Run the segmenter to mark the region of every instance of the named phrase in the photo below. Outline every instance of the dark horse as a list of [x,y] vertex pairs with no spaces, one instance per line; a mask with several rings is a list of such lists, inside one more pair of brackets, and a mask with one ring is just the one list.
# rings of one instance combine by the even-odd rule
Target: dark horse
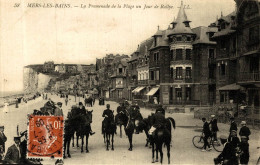
[[175,121],[173,118],[169,117],[165,119],[165,126],[160,128],[156,128],[158,129],[150,136],[150,140],[152,145],[152,163],[154,163],[154,153],[155,149],[154,148],[154,143],[156,146],[156,161],[158,161],[158,150],[160,153],[160,162],[162,165],[163,159],[163,153],[162,148],[163,144],[165,144],[167,148],[168,164],[170,164],[170,154],[171,138],[171,124],[174,129],[175,129]]
[[106,148],[107,152],[109,150],[110,140],[111,138],[111,145],[112,143],[111,150],[114,150],[114,135],[116,131],[116,125],[114,119],[114,115],[112,119],[110,119],[106,117],[102,123],[103,128],[102,128],[103,130],[102,131],[104,139],[104,143],[106,143]]
[[76,131],[76,138],[77,136],[76,144],[78,148],[79,146],[78,141],[80,136],[82,141],[81,144],[81,152],[83,152],[84,138],[86,135],[86,150],[87,154],[89,152],[88,147],[88,140],[90,132],[90,123],[92,123],[92,114],[93,110],[91,111],[87,111],[87,113],[85,114],[70,115],[72,116],[69,120],[69,126],[71,131],[67,134],[71,135],[72,140],[73,138],[72,145],[74,148],[74,134]]
[[85,98],[84,102],[85,100],[85,106],[88,107],[92,107],[93,102],[93,98],[91,97],[87,98]]
[[119,125],[120,129],[120,138],[122,138],[122,127],[123,125],[125,130],[126,127],[128,122],[128,118],[126,114],[127,113],[120,112],[120,113],[116,115],[116,124]]

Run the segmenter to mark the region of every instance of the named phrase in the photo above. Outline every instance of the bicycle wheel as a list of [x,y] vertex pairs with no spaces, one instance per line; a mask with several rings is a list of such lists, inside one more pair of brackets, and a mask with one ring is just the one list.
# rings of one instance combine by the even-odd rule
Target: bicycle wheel
[[194,136],[192,140],[193,144],[196,148],[202,149],[204,145],[204,142],[202,137],[200,136]]
[[217,138],[217,141],[213,141],[212,139],[212,144],[214,149],[218,152],[222,152],[224,147],[224,145],[222,145],[220,140],[221,139]]

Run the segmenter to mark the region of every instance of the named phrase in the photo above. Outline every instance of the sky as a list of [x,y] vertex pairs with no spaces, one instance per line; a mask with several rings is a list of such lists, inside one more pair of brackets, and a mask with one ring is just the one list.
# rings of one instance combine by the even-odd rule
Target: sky
[[[0,91],[6,91],[21,90],[23,86],[23,67],[30,64],[42,64],[46,61],[53,61],[56,63],[65,63],[88,64],[95,63],[96,58],[101,58],[110,53],[119,54],[130,54],[135,51],[139,43],[152,36],[159,29],[166,29],[177,15],[181,0],[77,0],[10,0],[6,1],[0,0],[0,63]],[[192,28],[200,26],[207,26],[223,13],[224,16],[235,10],[235,0],[183,0],[183,5],[190,5],[186,12]],[[57,4],[70,4],[70,8],[59,8],[27,7],[31,3],[37,3],[43,5],[51,4],[54,6]],[[97,8],[89,7],[89,5],[110,5],[110,8]],[[143,9],[144,5],[152,6],[152,8]],[[161,5],[168,6],[173,6],[170,8],[161,8]],[[137,4],[143,8],[136,8]],[[86,9],[80,7],[86,5]],[[132,4],[136,7],[131,9]],[[14,7],[16,3],[20,6]],[[112,8],[113,3],[116,8]],[[160,8],[154,8],[156,5]],[[117,7],[119,4],[121,8]]]

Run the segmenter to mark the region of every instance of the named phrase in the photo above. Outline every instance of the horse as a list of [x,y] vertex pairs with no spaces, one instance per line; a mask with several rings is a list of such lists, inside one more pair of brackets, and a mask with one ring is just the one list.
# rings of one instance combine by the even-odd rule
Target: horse
[[107,118],[105,118],[102,122],[103,129],[102,131],[104,139],[104,143],[106,143],[106,148],[107,152],[109,150],[108,146],[110,145],[110,138],[111,140],[111,145],[112,143],[111,150],[114,150],[114,135],[116,131],[116,125],[114,121],[114,115],[112,121]]
[[128,150],[131,151],[132,151],[133,147],[132,141],[134,132],[135,129],[137,124],[135,124],[135,122],[137,123],[141,120],[143,120],[141,113],[137,111],[134,112],[132,109],[134,107],[129,107],[127,110],[127,124],[125,128],[125,132],[128,137],[129,142],[129,146],[130,145]]
[[148,116],[148,117],[138,121],[136,125],[136,129],[138,129],[138,131],[144,131],[146,135],[147,138],[146,141],[145,147],[148,147],[149,142],[150,143],[150,147],[151,147],[151,143],[152,143],[149,133],[149,131],[152,125],[152,119],[153,115],[154,114]]
[[[152,163],[157,162],[158,160],[158,150],[160,153],[160,162],[162,165],[163,160],[163,156],[162,145],[165,144],[167,148],[168,164],[170,164],[170,154],[171,138],[171,125],[175,130],[175,121],[173,118],[169,117],[165,119],[165,126],[161,128],[158,128],[150,137],[152,144]],[[154,143],[156,146],[156,161],[154,161]]]
[[[87,111],[87,113],[83,115],[79,115],[78,119],[77,117],[78,123],[77,125],[76,123],[76,127],[74,132],[76,132],[76,140],[77,138],[76,143],[77,147],[79,147],[78,143],[79,137],[80,137],[82,141],[81,144],[81,153],[83,153],[84,138],[86,135],[86,153],[88,153],[89,152],[88,147],[88,140],[91,129],[90,131],[90,123],[92,123],[92,114],[93,110],[91,111]],[[72,136],[73,141],[72,145],[74,148],[74,136]]]
[[117,114],[115,118],[116,118],[116,124],[119,125],[120,129],[120,138],[122,138],[122,126],[124,126],[124,130],[126,128],[128,120],[128,118],[126,114],[122,112],[119,112],[121,113]]
[[93,101],[92,97],[88,97],[90,98],[85,98],[84,102],[85,100],[85,106],[88,107],[92,107]]

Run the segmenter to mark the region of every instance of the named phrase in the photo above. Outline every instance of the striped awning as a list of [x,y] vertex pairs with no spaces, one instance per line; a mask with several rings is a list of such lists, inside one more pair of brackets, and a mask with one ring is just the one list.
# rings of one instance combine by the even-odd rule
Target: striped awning
[[138,93],[146,87],[138,87],[136,88],[131,92],[134,93]]
[[151,96],[153,96],[159,89],[159,87],[155,87],[151,89],[146,95]]

